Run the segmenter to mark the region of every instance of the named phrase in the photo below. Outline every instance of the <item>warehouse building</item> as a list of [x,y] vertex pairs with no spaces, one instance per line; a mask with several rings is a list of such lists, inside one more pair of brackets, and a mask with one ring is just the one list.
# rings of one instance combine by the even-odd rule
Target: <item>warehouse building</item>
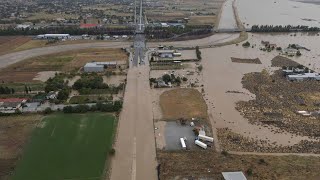
[[105,70],[103,69],[110,68],[116,68],[117,66],[117,62],[89,62],[91,63],[87,63],[84,67],[84,72],[102,72]]
[[38,34],[37,39],[68,39],[70,38],[70,34],[41,34],[43,35],[39,35]]

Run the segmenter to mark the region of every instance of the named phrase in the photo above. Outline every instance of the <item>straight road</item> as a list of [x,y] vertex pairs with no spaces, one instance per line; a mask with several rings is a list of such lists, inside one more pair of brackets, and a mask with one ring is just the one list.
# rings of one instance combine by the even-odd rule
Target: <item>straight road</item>
[[112,162],[111,179],[114,180],[156,180],[157,176],[156,165],[157,167],[156,156],[156,151],[154,133],[154,129],[152,109],[152,101],[149,82],[149,74],[150,70],[148,66],[145,65],[148,61],[145,55],[146,46],[145,42],[143,18],[142,17],[142,0],[140,2],[140,7],[139,24],[136,25],[136,33],[134,45],[134,56],[127,75],[127,84],[125,93],[123,110],[120,115],[117,138],[115,146],[116,154]]
[[157,175],[156,166],[157,166],[154,134],[154,130],[152,108],[152,101],[149,83],[149,66],[140,66],[138,67],[133,67],[129,69],[127,77],[127,84],[125,93],[123,110],[121,111],[118,127],[118,132],[115,145],[116,153],[112,161],[111,180],[157,180]]

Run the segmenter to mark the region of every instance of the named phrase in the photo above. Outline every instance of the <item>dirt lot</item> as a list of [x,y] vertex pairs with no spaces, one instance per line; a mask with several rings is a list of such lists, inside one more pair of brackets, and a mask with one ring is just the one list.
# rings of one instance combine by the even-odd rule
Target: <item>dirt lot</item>
[[227,153],[224,155],[211,151],[203,151],[196,153],[194,151],[178,152],[170,152],[158,151],[158,157],[160,165],[160,179],[181,179],[185,178],[192,179],[197,179],[201,178],[206,179],[223,179],[221,172],[236,171],[243,171],[248,180],[259,179],[259,180],[274,179],[294,179],[298,180],[303,179],[318,179],[320,175],[318,169],[320,165],[320,158],[316,157],[281,156],[265,156],[243,155],[232,155]]
[[1,117],[0,126],[0,179],[7,179],[8,175],[13,171],[16,165],[17,161],[22,154],[23,149],[30,136],[32,131],[35,126],[40,120],[43,117],[40,115],[26,115],[22,116],[17,116]]
[[191,16],[189,21],[188,22],[189,25],[213,25],[216,21],[216,16]]
[[120,49],[86,49],[84,50],[78,50],[61,53],[53,54],[31,58],[9,66],[6,68],[0,70],[0,80],[7,82],[28,82],[32,81],[36,77],[39,72],[44,73],[44,71],[63,71],[68,72],[74,70],[78,70],[86,63],[92,61],[116,61],[120,64],[127,64],[127,54]]
[[201,94],[198,90],[194,89],[183,88],[179,88],[164,92],[160,97],[160,106],[162,110],[163,114],[163,118],[169,120],[175,120],[179,118],[185,118],[191,120],[191,118],[197,118],[206,119],[207,117],[207,106]]
[[30,41],[31,41],[32,38],[31,37],[19,36],[0,36],[0,55],[2,55],[11,52],[18,47],[21,46],[26,43]]
[[283,76],[281,70],[276,71],[272,76],[265,70],[260,73],[250,73],[245,75],[242,81],[244,88],[248,89],[252,93],[256,95],[256,99],[247,102],[241,101],[237,103],[237,110],[252,123],[256,124],[269,125],[281,128],[280,132],[284,130],[298,135],[303,135],[307,136],[320,137],[320,125],[319,116],[304,117],[295,113],[299,110],[315,111],[319,108],[317,103],[320,98],[317,96],[320,89],[320,83],[317,81],[290,82]]
[[244,59],[231,57],[231,61],[237,63],[245,63],[258,64],[262,64],[259,58],[251,59]]

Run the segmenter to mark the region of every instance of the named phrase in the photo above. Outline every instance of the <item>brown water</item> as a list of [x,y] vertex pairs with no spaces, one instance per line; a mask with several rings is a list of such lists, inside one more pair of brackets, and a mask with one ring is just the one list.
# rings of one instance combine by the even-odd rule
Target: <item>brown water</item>
[[[304,56],[294,59],[303,64],[315,63],[314,68],[320,68],[319,59],[316,61],[312,57],[319,53],[320,42],[319,37],[311,36],[302,36],[299,34],[295,37],[287,35],[277,35],[249,34],[249,42],[256,44],[256,48],[243,48],[240,44],[239,46],[233,45],[210,49],[206,49],[202,50],[203,62],[203,76],[205,88],[205,98],[207,102],[209,110],[213,117],[213,127],[220,128],[228,127],[233,131],[247,137],[265,140],[279,144],[286,145],[291,145],[297,143],[301,140],[307,139],[309,137],[297,136],[287,132],[285,133],[275,133],[270,130],[272,129],[276,130],[278,128],[270,126],[269,128],[250,124],[245,118],[244,119],[235,108],[235,102],[243,100],[249,100],[255,98],[255,96],[242,87],[241,80],[244,74],[252,72],[261,72],[261,70],[266,69],[271,72],[275,68],[271,68],[271,59],[279,54],[279,52],[274,51],[270,53],[258,50],[262,40],[268,41],[279,44],[279,46],[286,46],[290,43],[298,43],[302,45],[306,45],[312,49],[310,52],[303,51]],[[262,64],[248,64],[232,63],[230,57],[245,58],[260,58]],[[239,91],[244,93],[242,94],[234,94],[226,93],[226,91]]]
[[[320,9],[319,0],[300,0],[295,1],[287,0],[237,0],[236,5],[237,3],[238,11],[239,15],[242,22],[245,23],[246,27],[250,27],[255,24],[258,25],[300,25],[313,26],[320,27]],[[305,2],[311,2],[312,3],[302,3]],[[298,1],[303,1],[299,3]]]

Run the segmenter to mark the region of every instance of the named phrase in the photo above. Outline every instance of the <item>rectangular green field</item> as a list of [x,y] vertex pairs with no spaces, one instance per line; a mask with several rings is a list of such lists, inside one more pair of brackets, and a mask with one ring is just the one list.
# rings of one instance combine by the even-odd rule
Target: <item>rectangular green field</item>
[[87,179],[93,180],[100,179],[103,174],[108,154],[112,146],[116,121],[115,117],[109,114],[101,113],[71,114],[66,114],[58,113],[46,117],[34,131],[30,141],[13,175],[14,180],[65,180],[70,179],[74,180]]

